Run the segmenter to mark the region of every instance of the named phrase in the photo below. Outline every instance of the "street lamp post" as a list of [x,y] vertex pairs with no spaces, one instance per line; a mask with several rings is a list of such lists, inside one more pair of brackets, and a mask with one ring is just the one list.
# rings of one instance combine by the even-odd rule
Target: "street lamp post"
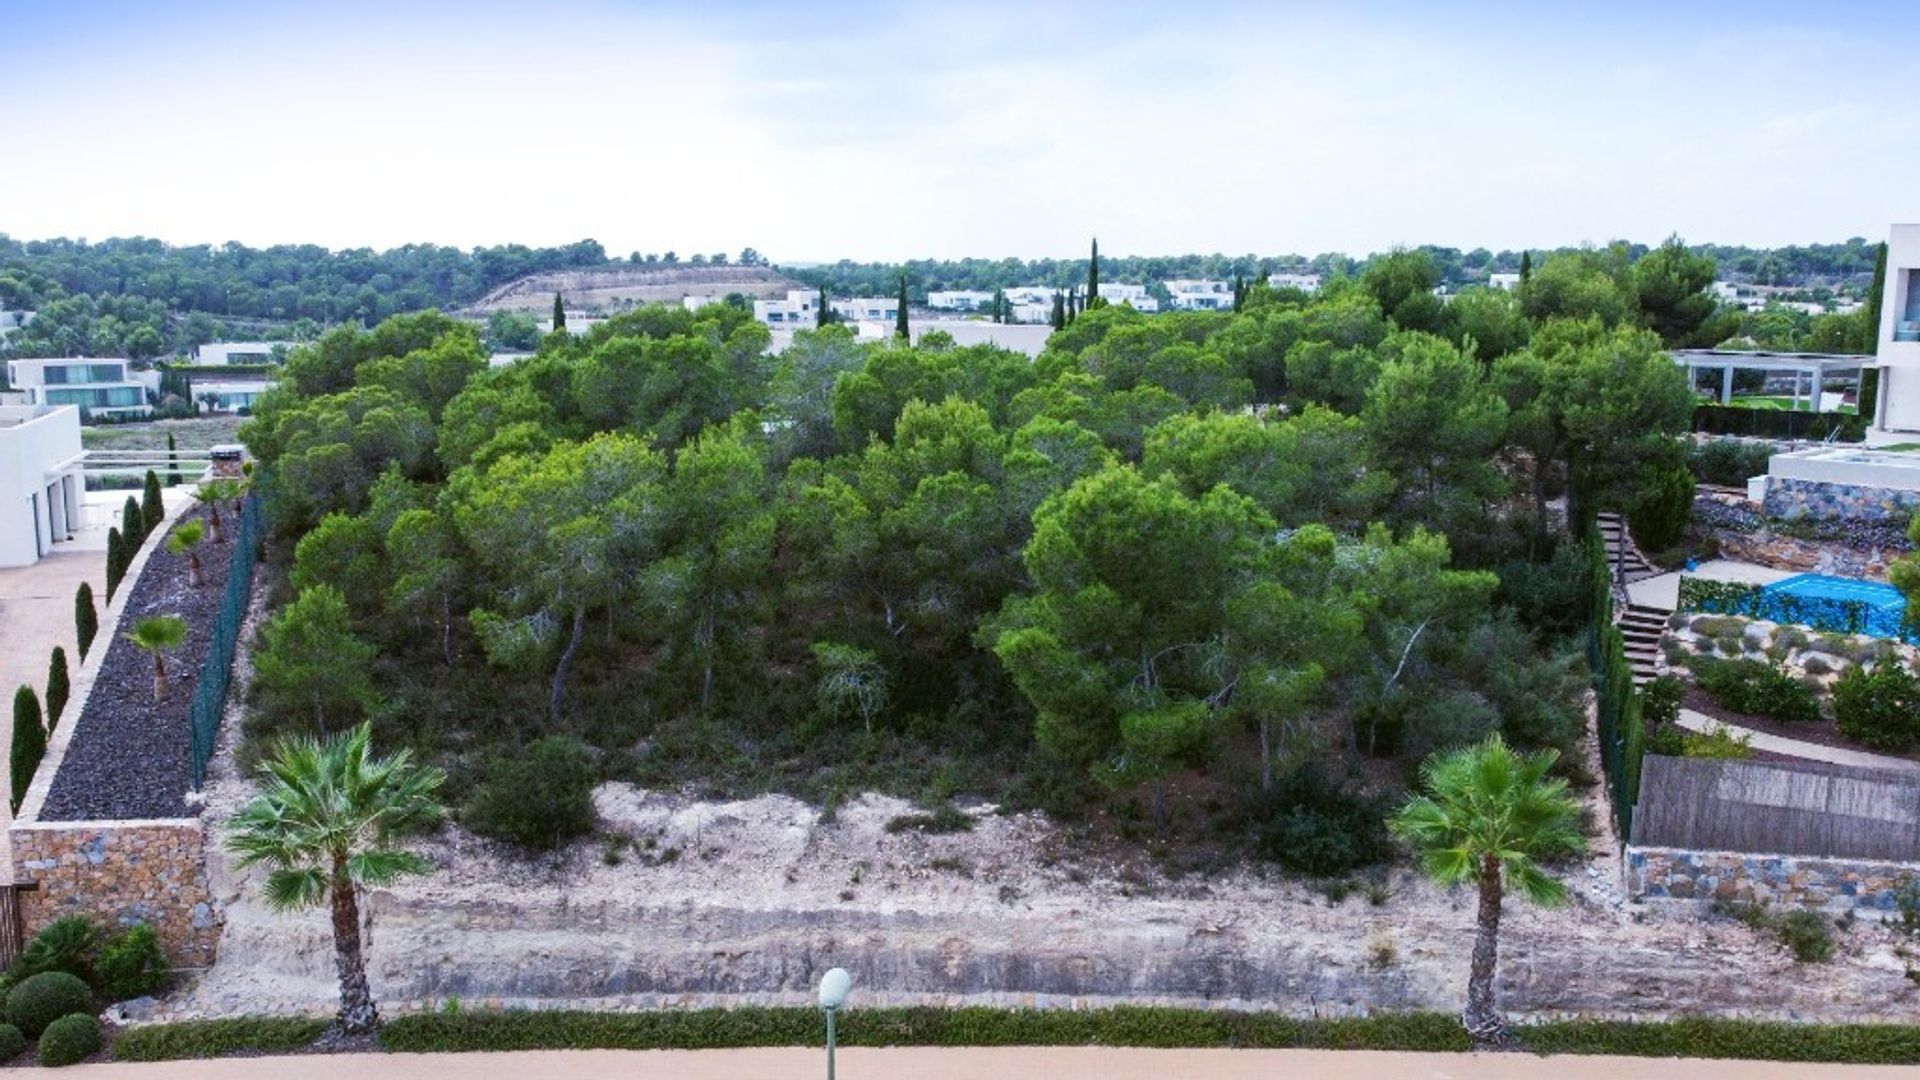
[[845,1000],[851,988],[851,977],[844,969],[836,967],[828,971],[822,978],[819,989],[819,1002],[825,1014],[827,1059],[827,1080],[835,1080],[835,1014]]

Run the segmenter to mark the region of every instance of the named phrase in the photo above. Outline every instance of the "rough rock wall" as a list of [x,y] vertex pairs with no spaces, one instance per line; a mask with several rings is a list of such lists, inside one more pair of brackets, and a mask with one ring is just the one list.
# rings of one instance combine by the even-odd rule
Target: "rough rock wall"
[[58,917],[76,913],[119,927],[142,921],[154,927],[170,961],[180,967],[202,967],[214,963],[221,931],[219,913],[211,897],[205,863],[203,829],[199,819],[165,821],[22,824],[11,829],[15,881],[33,883],[37,888],[22,894],[22,914],[28,936]]
[[1630,896],[1639,897],[1724,901],[1820,908],[1840,913],[1849,910],[1890,912],[1896,909],[1895,891],[1904,880],[1920,879],[1920,864],[1856,862],[1722,852],[1700,852],[1676,849],[1629,847],[1627,854],[1627,877]]
[[1769,480],[1764,506],[1765,512],[1772,517],[1789,520],[1802,518],[1907,522],[1920,504],[1920,492],[1774,477]]

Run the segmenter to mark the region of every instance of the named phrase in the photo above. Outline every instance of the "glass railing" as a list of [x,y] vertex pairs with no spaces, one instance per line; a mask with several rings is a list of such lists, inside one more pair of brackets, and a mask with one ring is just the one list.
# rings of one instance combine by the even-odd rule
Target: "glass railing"
[[1920,321],[1913,321],[1903,320],[1895,323],[1893,335],[1893,340],[1897,342],[1913,342],[1920,341]]

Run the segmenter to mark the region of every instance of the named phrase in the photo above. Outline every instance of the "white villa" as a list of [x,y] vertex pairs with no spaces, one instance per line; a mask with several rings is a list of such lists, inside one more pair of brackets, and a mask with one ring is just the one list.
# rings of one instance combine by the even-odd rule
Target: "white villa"
[[810,290],[789,290],[784,299],[766,299],[753,301],[754,316],[756,320],[770,327],[814,329],[819,325],[819,313],[816,308],[817,292]]
[[1233,309],[1233,290],[1230,282],[1210,280],[1177,279],[1165,282],[1171,298],[1170,306],[1176,310],[1194,311],[1199,310],[1221,311]]
[[842,320],[852,322],[871,321],[891,324],[897,320],[899,309],[898,297],[855,297],[847,299],[831,301],[831,310]]
[[274,362],[276,349],[282,352],[291,347],[287,342],[227,342],[202,344],[194,349],[193,364],[208,366],[239,365],[266,365]]
[[85,456],[81,441],[79,409],[71,406],[0,406],[0,567],[29,566],[60,543],[70,540],[80,527],[84,483],[81,464]]
[[1887,278],[1883,285],[1883,300],[1875,364],[1878,375],[1877,409],[1871,421],[1870,442],[1875,434],[1920,432],[1920,224],[1896,224],[1891,227],[1888,243]]
[[1322,275],[1313,273],[1284,272],[1268,274],[1267,283],[1272,288],[1291,288],[1310,293],[1317,291],[1322,283]]
[[1149,294],[1147,285],[1108,283],[1102,282],[1099,287],[1099,297],[1110,304],[1116,305],[1125,304],[1141,312],[1157,312],[1159,308],[1158,301]]
[[56,358],[8,360],[8,380],[14,390],[25,394],[25,404],[32,406],[79,406],[92,416],[147,416],[151,411],[148,401],[148,382],[131,373],[127,359]]
[[1488,279],[1489,288],[1506,291],[1512,291],[1518,288],[1521,276],[1517,273],[1490,273]]
[[972,290],[957,290],[953,291],[929,291],[927,305],[931,309],[942,311],[972,312],[990,307],[994,296],[992,292]]

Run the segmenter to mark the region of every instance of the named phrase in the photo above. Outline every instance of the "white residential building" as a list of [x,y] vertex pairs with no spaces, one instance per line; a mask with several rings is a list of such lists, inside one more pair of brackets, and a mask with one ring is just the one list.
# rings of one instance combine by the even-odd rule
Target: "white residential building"
[[208,411],[230,413],[251,412],[260,397],[274,386],[274,381],[267,379],[213,379],[191,378],[190,387],[195,403]]
[[1199,310],[1221,311],[1233,309],[1233,290],[1230,282],[1209,280],[1177,279],[1165,283],[1171,298],[1171,307],[1176,310],[1194,311]]
[[1155,312],[1159,310],[1159,302],[1149,294],[1147,285],[1111,283],[1103,282],[1099,287],[1099,297],[1110,304],[1117,305],[1124,304],[1142,312]]
[[275,362],[276,356],[284,356],[285,351],[291,347],[287,342],[228,342],[203,344],[194,349],[193,364],[205,366],[228,365],[266,365]]
[[0,406],[0,567],[30,566],[57,544],[71,540],[82,524],[81,506],[84,489],[79,409],[69,406]]
[[867,321],[887,323],[890,327],[897,320],[899,308],[898,297],[856,297],[831,301],[831,308],[835,315],[844,321],[854,322]]
[[818,293],[812,290],[789,290],[784,299],[754,300],[754,319],[770,327],[814,329],[819,325],[819,313],[816,307]]
[[13,389],[25,392],[28,405],[77,405],[89,415],[110,416],[143,416],[150,413],[147,383],[129,370],[129,360],[123,359],[60,358],[12,360],[8,362],[8,380]]
[[974,290],[961,290],[959,291],[931,291],[928,295],[927,307],[935,310],[949,311],[972,312],[990,308],[994,297],[994,293]]
[[1283,272],[1270,274],[1267,279],[1268,285],[1273,288],[1291,288],[1311,293],[1317,291],[1322,283],[1322,276],[1314,273]]
[[1508,291],[1516,290],[1520,283],[1520,275],[1516,273],[1489,273],[1488,286],[1493,289]]
[[1894,224],[1890,230],[1887,255],[1887,277],[1883,285],[1883,302],[1875,362],[1878,375],[1876,411],[1871,426],[1882,432],[1920,432],[1920,224]]

